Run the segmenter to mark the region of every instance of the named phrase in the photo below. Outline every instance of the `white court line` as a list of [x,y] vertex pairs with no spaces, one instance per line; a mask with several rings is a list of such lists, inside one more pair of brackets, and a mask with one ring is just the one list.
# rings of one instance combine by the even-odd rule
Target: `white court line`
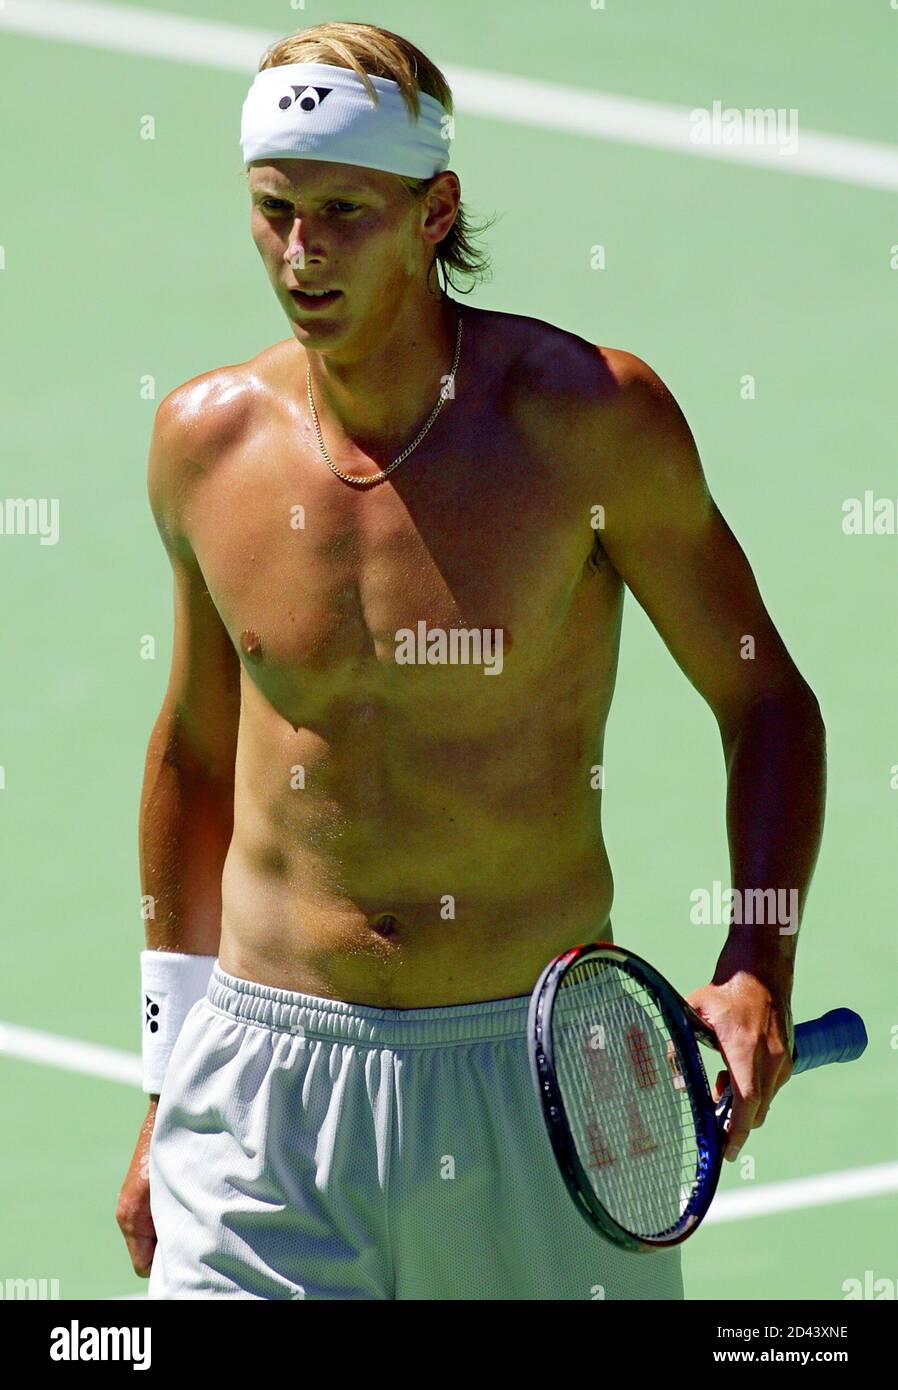
[[706,1219],[706,1223],[725,1222],[882,1195],[898,1190],[898,1161],[762,1185],[753,1190],[724,1192],[717,1195]]
[[142,1081],[142,1065],[140,1055],[101,1045],[90,1043],[0,1021],[0,1054],[19,1059],[43,1064],[82,1074],[139,1086]]
[[[898,145],[799,128],[797,150],[787,155],[772,146],[695,145],[690,141],[690,108],[545,82],[498,72],[447,65],[443,68],[456,97],[458,113],[587,137],[657,149],[879,189],[898,189]],[[7,0],[0,10],[0,29],[107,50],[139,54],[204,67],[243,72],[250,79],[266,46],[281,35],[276,32],[140,9],[68,0]],[[721,93],[696,93],[706,108]],[[237,140],[236,112],[232,139]],[[292,28],[286,17],[284,33]]]
[[[710,1222],[724,1222],[881,1195],[898,1190],[898,1162],[888,1162],[865,1167],[762,1185],[747,1191],[730,1191],[718,1194],[706,1219]],[[140,1055],[7,1023],[0,1022],[0,1054],[105,1079],[139,1086],[143,1078]]]
[[[65,0],[7,0],[0,12],[0,29],[107,50],[139,54],[202,67],[239,71],[252,75],[266,47],[278,37],[278,33],[237,25],[208,21],[147,9]],[[291,29],[291,19],[285,18],[285,33]],[[301,27],[298,13],[294,27]]]

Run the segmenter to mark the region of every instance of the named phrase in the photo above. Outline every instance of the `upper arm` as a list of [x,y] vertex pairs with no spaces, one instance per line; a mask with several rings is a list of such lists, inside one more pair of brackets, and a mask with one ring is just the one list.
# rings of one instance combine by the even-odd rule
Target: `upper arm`
[[172,659],[167,690],[157,723],[168,746],[168,756],[198,766],[211,775],[229,780],[233,775],[240,707],[240,662],[229,635],[212,600],[182,520],[190,484],[190,472],[195,463],[187,451],[196,449],[196,423],[186,428],[184,396],[177,391],[166,397],[157,410],[149,453],[147,483],[150,505],[173,571],[174,624]]
[[613,447],[603,449],[601,501],[606,511],[601,540],[610,560],[648,615],[683,672],[712,708],[724,737],[751,705],[762,699],[787,694],[814,697],[793,662],[766,609],[747,558],[709,493],[691,430],[673,397],[651,368],[628,353],[605,353],[618,389],[610,409],[593,411],[592,428],[606,431],[592,440],[609,437]]

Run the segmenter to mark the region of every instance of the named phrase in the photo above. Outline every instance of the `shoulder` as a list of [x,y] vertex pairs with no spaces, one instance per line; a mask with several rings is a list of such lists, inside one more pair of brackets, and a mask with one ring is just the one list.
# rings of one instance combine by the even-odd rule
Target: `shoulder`
[[670,526],[700,527],[713,504],[692,431],[675,397],[660,375],[640,357],[620,349],[601,349],[614,383],[605,402],[585,395],[579,402],[571,435],[582,458],[587,460],[587,475],[599,480],[614,524],[620,532],[654,523]]
[[246,362],[224,366],[202,373],[173,389],[161,400],[155,414],[147,468],[148,495],[156,521],[167,543],[183,532],[182,520],[193,488],[214,467],[216,461],[245,434],[258,411],[260,400],[270,392],[271,361],[283,347],[279,343]]
[[609,388],[610,377],[601,355],[603,350],[569,331],[534,317],[495,311],[478,310],[474,328],[485,340],[492,359],[503,367],[503,384],[509,392],[517,392],[524,398],[537,395],[550,402],[554,397],[568,395],[572,400],[579,390],[586,394]]
[[530,442],[549,457],[564,460],[565,467],[592,494],[596,487],[619,511],[644,508],[647,500],[675,498],[685,506],[706,505],[707,487],[691,430],[670,388],[654,368],[633,352],[600,345],[540,320],[506,315],[518,349],[509,359],[507,371],[509,411]]
[[508,343],[504,386],[510,403],[517,416],[539,430],[541,424],[552,431],[563,423],[566,430],[586,433],[599,427],[605,437],[612,427],[624,434],[627,429],[660,421],[663,416],[682,418],[673,395],[658,373],[635,353],[590,342],[579,335],[536,318],[506,314],[494,314],[489,317],[497,321],[491,330]]
[[666,384],[654,369],[639,356],[620,349],[604,347],[599,349],[613,379],[615,400],[620,404],[642,402],[646,405],[656,404],[662,406],[675,404],[673,396]]
[[194,377],[171,391],[161,402],[156,413],[156,426],[182,446],[196,462],[204,451],[224,443],[244,426],[262,396],[268,394],[271,388],[272,365],[283,352],[284,344],[278,343],[245,362],[220,367]]
[[[678,440],[691,445],[692,437],[684,415],[670,388],[658,373],[640,357],[618,349],[602,348],[602,352],[613,380],[613,389],[609,397],[610,411],[618,431],[621,443],[635,445],[641,441],[648,447],[653,440],[660,445]],[[596,419],[595,400],[583,399],[583,413],[587,425],[594,424]]]
[[643,416],[677,409],[673,395],[658,373],[640,357],[626,350],[590,343],[574,334],[545,336],[532,360],[545,382],[545,389],[587,424],[600,417],[605,421],[610,417],[635,424]]
[[528,375],[545,411],[558,424],[562,419],[570,437],[582,451],[607,458],[609,451],[622,461],[640,459],[647,468],[653,458],[661,460],[674,449],[687,453],[694,448],[691,432],[676,398],[658,372],[637,354],[621,349],[590,343],[574,334],[554,332],[541,335],[528,360]]

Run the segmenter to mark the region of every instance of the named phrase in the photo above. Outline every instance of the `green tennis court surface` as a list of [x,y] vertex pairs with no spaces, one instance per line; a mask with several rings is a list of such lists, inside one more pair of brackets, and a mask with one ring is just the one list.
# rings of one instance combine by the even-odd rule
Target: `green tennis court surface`
[[[867,491],[895,502],[895,192],[856,181],[847,155],[830,178],[753,166],[466,111],[459,102],[453,162],[474,215],[502,214],[489,235],[496,275],[472,302],[541,318],[647,359],[673,390],[693,428],[713,494],[750,558],[774,620],[821,703],[829,738],[828,819],[798,956],[796,1019],[846,1004],[865,1016],[871,1043],[861,1063],[806,1076],[787,1088],[722,1181],[722,1217],[732,1194],[755,1193],[753,1211],[709,1224],[683,1251],[689,1297],[841,1299],[846,1280],[897,1278],[895,1065],[898,700],[896,535],[844,535],[842,503]],[[178,383],[220,364],[242,361],[288,333],[250,240],[237,137],[240,106],[265,38],[346,14],[344,5],[189,0],[142,14],[257,27],[243,72],[214,64],[206,30],[195,30],[195,62],[115,50],[100,24],[92,44],[3,28],[4,244],[3,496],[59,498],[59,543],[0,536],[4,613],[0,818],[4,909],[0,1021],[133,1053],[138,1048],[137,957],[143,941],[136,856],[137,809],[145,746],[166,683],[171,629],[170,573],[145,501],[145,461],[155,404]],[[432,9],[394,0],[352,14],[407,35],[440,63],[673,105],[796,108],[803,128],[882,144],[896,143],[892,77],[898,16],[887,6],[670,3],[458,4]],[[714,720],[629,595],[618,684],[606,745],[605,832],[616,881],[615,934],[687,992],[711,978],[722,928],[690,924],[690,893],[728,879],[722,759]],[[0,1031],[2,1092],[0,1277],[58,1278],[63,1298],[140,1294],[114,1220],[114,1206],[145,1104],[130,1083],[18,1055],[22,1035]],[[820,1175],[830,1179],[813,1190],[770,1186]],[[594,246],[604,246],[605,270],[591,268]],[[141,655],[145,636],[156,638],[155,659]]]

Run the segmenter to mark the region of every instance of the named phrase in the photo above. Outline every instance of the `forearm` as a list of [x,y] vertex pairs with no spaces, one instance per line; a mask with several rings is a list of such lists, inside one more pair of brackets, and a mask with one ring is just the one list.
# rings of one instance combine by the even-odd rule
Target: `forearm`
[[146,938],[148,948],[216,956],[220,937],[222,872],[233,829],[233,778],[208,774],[178,746],[170,730],[165,724],[155,727],[148,748],[139,817],[139,845],[141,884],[146,906]]
[[730,964],[743,953],[754,957],[761,953],[789,967],[794,963],[798,933],[820,845],[824,820],[826,770],[825,729],[812,696],[763,701],[750,709],[724,743],[727,771],[727,825],[734,904],[743,920],[732,922],[724,950]]

